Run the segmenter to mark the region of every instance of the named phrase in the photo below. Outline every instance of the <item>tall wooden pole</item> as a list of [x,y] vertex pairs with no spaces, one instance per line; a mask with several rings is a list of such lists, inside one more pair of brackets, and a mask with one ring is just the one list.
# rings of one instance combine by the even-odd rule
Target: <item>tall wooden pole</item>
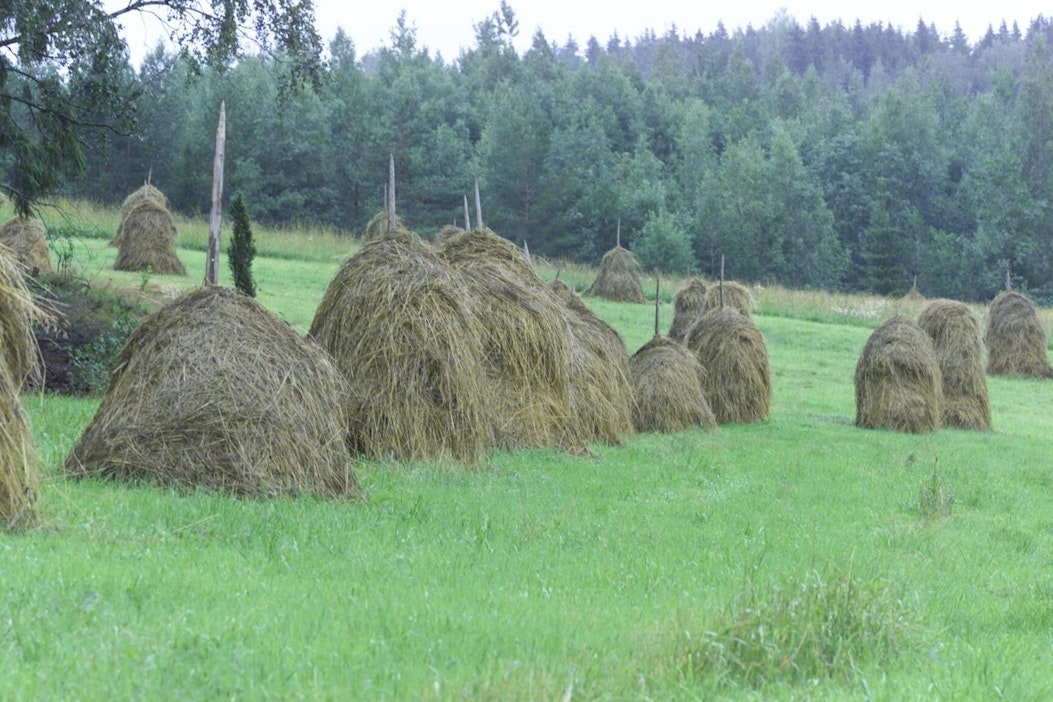
[[206,269],[206,283],[210,285],[218,284],[221,235],[221,217],[223,186],[225,143],[225,100],[221,104],[216,136],[216,143],[213,169],[212,200],[209,224],[209,234]]
[[471,231],[471,221],[469,213],[469,209],[468,200],[466,195],[464,195],[464,207],[465,229],[467,231]]
[[481,206],[481,200],[479,188],[478,179],[475,179],[475,199],[476,221],[476,227],[480,229],[484,228]]
[[396,209],[395,186],[395,167],[393,154],[389,154],[389,172],[388,187],[389,195],[387,201],[387,209],[388,231],[395,231],[396,227]]
[[720,279],[719,283],[720,301],[721,310],[725,307],[724,285],[725,275],[724,254],[721,255]]
[[620,248],[620,217],[617,221],[616,236],[616,248]]
[[656,275],[656,291],[655,314],[655,337],[660,336],[660,277]]

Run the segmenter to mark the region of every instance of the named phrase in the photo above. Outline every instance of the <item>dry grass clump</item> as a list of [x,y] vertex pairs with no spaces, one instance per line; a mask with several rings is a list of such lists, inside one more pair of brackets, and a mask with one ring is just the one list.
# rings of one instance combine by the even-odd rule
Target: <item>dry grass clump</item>
[[631,252],[619,245],[604,255],[601,262],[600,270],[592,284],[583,294],[587,296],[594,296],[618,302],[631,302],[642,303],[646,302],[640,280],[642,269]]
[[581,427],[586,441],[598,440],[614,444],[634,432],[631,412],[632,394],[629,377],[628,356],[624,342],[618,332],[597,315],[562,281],[554,280],[548,285],[563,303],[570,351],[571,404],[575,420]]
[[186,294],[143,319],[120,352],[108,388],[96,414],[64,466],[70,476],[145,481],[172,487],[198,487],[241,495],[268,496],[306,492],[333,498],[358,491],[345,438],[345,424],[341,400],[347,385],[322,348],[300,337],[292,328],[249,297],[228,289],[210,286]]
[[176,254],[175,245],[177,234],[175,221],[171,214],[164,206],[152,199],[146,198],[135,203],[121,220],[115,238],[118,248],[118,254],[114,266],[114,270],[131,271],[148,271],[158,274],[187,275],[185,267]]
[[484,339],[464,280],[419,239],[381,238],[370,241],[346,261],[327,289],[308,332],[330,353],[349,384],[345,400],[351,449],[372,457],[408,460],[448,457],[472,464],[491,442],[486,409],[489,387],[483,361]]
[[769,413],[772,391],[769,357],[764,337],[752,319],[740,313],[734,307],[707,311],[689,330],[685,343],[696,356],[704,369],[703,382],[704,393],[718,423],[750,423],[766,419]]
[[983,359],[983,347],[978,316],[965,303],[943,299],[937,299],[929,303],[918,316],[917,323],[931,338],[941,374],[943,399],[942,410],[942,424],[947,427],[986,430],[991,428],[991,413]]
[[671,433],[697,427],[709,431],[717,426],[716,418],[706,399],[702,382],[704,371],[695,354],[682,344],[667,337],[656,335],[630,358],[630,374],[633,391],[633,422],[637,431],[646,432]]
[[986,333],[984,338],[988,353],[987,372],[993,375],[1006,375],[1039,378],[1053,377],[1048,355],[1046,335],[1031,301],[1020,293],[1006,291],[998,295],[989,307]]
[[696,277],[692,277],[685,280],[673,297],[674,317],[667,336],[674,341],[683,342],[691,326],[708,310],[707,303],[707,293],[708,287],[702,279]]
[[6,245],[30,275],[35,276],[42,273],[52,273],[52,268],[49,249],[47,241],[47,231],[43,224],[36,220],[16,216],[10,219],[0,227],[0,244]]
[[559,447],[579,450],[584,442],[582,430],[575,420],[572,406],[571,355],[561,303],[554,293],[539,279],[519,248],[485,227],[452,238],[438,246],[439,255],[464,277],[469,289],[469,299],[482,329],[484,360],[491,387],[490,417],[497,447],[504,449],[535,447]]
[[443,226],[437,234],[434,240],[434,245],[439,245],[455,237],[465,233],[468,231],[458,226],[449,224]]
[[912,433],[919,433],[937,430],[941,425],[942,403],[941,376],[940,369],[931,339],[916,323],[897,315],[885,321],[869,337],[855,369],[856,425],[865,428],[880,428]]
[[[752,294],[746,286],[735,281],[724,281],[723,285],[723,306],[734,309],[750,319],[755,302]],[[706,290],[706,310],[721,309],[721,284],[715,284]]]
[[396,216],[394,229],[390,227],[387,212],[376,213],[366,226],[362,236],[362,242],[393,238],[405,240],[420,238],[408,228],[400,217]]

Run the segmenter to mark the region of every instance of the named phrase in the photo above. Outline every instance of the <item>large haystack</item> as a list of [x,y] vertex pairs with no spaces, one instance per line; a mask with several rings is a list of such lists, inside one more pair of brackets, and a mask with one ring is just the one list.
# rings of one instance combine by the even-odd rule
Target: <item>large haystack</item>
[[584,295],[600,297],[612,301],[646,303],[640,279],[643,270],[631,252],[619,245],[605,254],[602,259],[599,273],[590,287],[585,291]]
[[856,404],[856,425],[865,428],[889,429],[904,432],[919,433],[937,430],[941,427],[942,399],[940,368],[931,339],[915,322],[896,315],[885,321],[870,336],[857,363],[854,377]]
[[704,371],[696,355],[682,344],[667,337],[656,335],[630,358],[630,369],[633,391],[633,423],[638,431],[670,433],[696,427],[709,431],[717,426],[716,418],[706,399],[702,382]]
[[[750,319],[754,306],[754,299],[749,289],[744,285],[735,281],[723,281],[723,306],[734,309]],[[714,284],[707,289],[706,296],[705,310],[719,309],[721,305],[721,284]]]
[[29,275],[36,276],[42,273],[48,273],[52,272],[50,253],[47,241],[47,231],[43,224],[36,220],[16,216],[8,220],[0,229],[0,244],[6,245],[14,254],[17,260],[22,264]]
[[124,199],[120,207],[118,225],[114,235],[108,243],[108,246],[119,247],[122,234],[121,224],[133,207],[144,201],[150,201],[166,210],[171,210],[169,201],[162,191],[150,184],[144,184],[144,186],[135,190]]
[[957,428],[987,430],[991,428],[991,413],[983,359],[983,347],[978,316],[965,303],[943,299],[937,299],[927,304],[918,316],[917,323],[931,338],[941,374],[942,384],[942,426]]
[[691,328],[685,341],[688,348],[695,353],[704,370],[703,385],[705,396],[719,423],[750,423],[766,419],[769,413],[772,390],[769,358],[764,337],[753,320],[731,307],[708,311]]
[[266,496],[307,492],[331,498],[358,491],[345,438],[346,426],[341,401],[347,385],[325,352],[249,297],[229,289],[211,286],[191,291],[143,319],[120,352],[102,403],[64,467],[74,477],[94,476],[147,482],[174,487],[198,487],[241,495]]
[[439,254],[463,275],[469,287],[471,303],[482,326],[484,358],[491,384],[491,403],[490,414],[496,445],[504,449],[535,447],[561,447],[578,451],[583,447],[585,433],[575,420],[571,397],[571,355],[561,303],[554,293],[539,279],[519,248],[484,227],[452,238],[438,247]]
[[170,212],[162,205],[148,197],[134,204],[118,226],[118,253],[114,266],[114,270],[129,271],[148,271],[157,274],[187,275],[186,268],[176,254],[175,244],[177,235],[176,224]]
[[483,340],[464,280],[419,239],[381,238],[368,242],[345,263],[328,287],[308,332],[332,355],[349,385],[346,401],[351,449],[372,457],[405,460],[451,458],[471,464],[491,443],[485,404],[490,392],[483,362]]
[[1019,293],[1008,291],[998,295],[989,307],[985,342],[988,353],[987,372],[993,375],[1006,375],[1039,378],[1053,377],[1048,355],[1046,334],[1031,302],[1027,297]]
[[35,305],[23,279],[20,266],[9,249],[0,244],[0,341],[3,345],[0,355],[0,523],[10,529],[30,525],[35,518],[34,505],[40,482],[40,471],[29,425],[20,400],[20,390],[28,375],[35,369],[38,355],[32,329],[33,322],[44,318],[41,310]]
[[582,428],[586,441],[596,440],[614,444],[633,433],[631,409],[632,395],[629,376],[628,357],[624,342],[618,332],[597,315],[562,281],[554,280],[549,285],[563,303],[570,350],[571,403],[575,420]]
[[708,310],[707,303],[707,286],[704,281],[696,277],[692,277],[685,280],[673,297],[674,315],[668,334],[669,338],[675,341],[683,342],[691,326]]

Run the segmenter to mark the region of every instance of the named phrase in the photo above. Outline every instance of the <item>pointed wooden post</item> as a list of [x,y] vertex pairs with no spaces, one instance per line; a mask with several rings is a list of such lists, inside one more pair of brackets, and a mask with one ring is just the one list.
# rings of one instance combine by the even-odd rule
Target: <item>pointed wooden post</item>
[[656,275],[656,291],[655,314],[655,335],[656,337],[660,336],[660,277]]
[[528,264],[532,266],[532,261],[528,245],[526,240],[524,238],[524,245],[523,247],[526,260]]
[[388,190],[390,194],[387,200],[387,209],[388,231],[395,231],[396,227],[396,209],[395,186],[395,168],[393,154],[389,154],[389,169]]
[[221,239],[221,220],[225,143],[225,100],[221,104],[216,136],[216,142],[213,169],[212,200],[209,224],[209,233],[206,269],[206,283],[210,285],[218,285],[220,247]]
[[616,236],[616,248],[620,248],[620,217],[617,221]]
[[725,275],[725,263],[724,254],[721,254],[720,282],[719,280],[720,303],[721,309],[724,309],[725,305],[724,285]]
[[476,227],[480,229],[484,227],[483,219],[481,209],[481,201],[478,180],[476,177],[475,184],[475,199],[476,221]]
[[1008,263],[1007,262],[1005,285],[1005,290],[1008,292],[1012,291],[1011,275],[1010,270]]
[[464,207],[465,229],[467,231],[472,231],[471,222],[469,213],[469,209],[468,200],[466,195],[464,195]]

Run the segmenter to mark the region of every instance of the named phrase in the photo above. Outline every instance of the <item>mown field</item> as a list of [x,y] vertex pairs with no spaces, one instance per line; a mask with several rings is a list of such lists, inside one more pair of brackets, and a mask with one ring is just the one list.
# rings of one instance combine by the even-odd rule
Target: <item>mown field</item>
[[[0,699],[412,699],[573,700],[577,699],[1044,700],[1053,697],[1053,411],[1053,383],[989,377],[994,431],[908,435],[854,428],[853,368],[871,329],[894,311],[916,316],[918,303],[758,288],[757,322],[766,338],[773,371],[773,408],[769,421],[703,432],[634,436],[619,446],[595,445],[592,458],[542,451],[492,454],[476,466],[361,462],[355,467],[367,499],[347,502],[288,499],[263,501],[64,479],[60,466],[98,406],[98,399],[24,396],[47,475],[38,507],[42,525],[24,534],[0,533]],[[302,332],[352,242],[329,232],[257,230],[259,300]],[[105,247],[117,214],[68,204],[63,219],[70,235],[67,264],[89,280],[156,304],[203,279],[205,224],[183,221],[180,254],[191,273],[187,279],[109,272],[114,250]],[[587,302],[620,331],[631,353],[653,335],[653,306]],[[546,262],[540,274],[585,285],[593,275],[585,268]],[[663,330],[672,318],[668,297],[677,281],[663,281]]]

